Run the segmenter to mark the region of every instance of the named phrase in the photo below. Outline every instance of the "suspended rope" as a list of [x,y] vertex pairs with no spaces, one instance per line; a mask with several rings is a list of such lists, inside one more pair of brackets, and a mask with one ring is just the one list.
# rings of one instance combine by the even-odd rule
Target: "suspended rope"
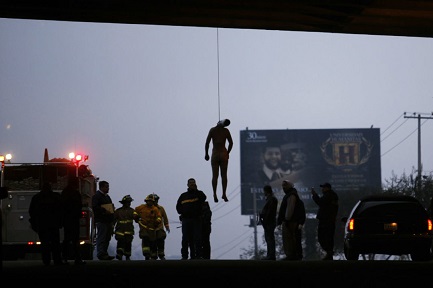
[[220,109],[220,80],[219,73],[220,75],[219,66],[219,28],[217,28],[217,60],[218,78],[218,111],[218,118],[219,122],[221,120]]

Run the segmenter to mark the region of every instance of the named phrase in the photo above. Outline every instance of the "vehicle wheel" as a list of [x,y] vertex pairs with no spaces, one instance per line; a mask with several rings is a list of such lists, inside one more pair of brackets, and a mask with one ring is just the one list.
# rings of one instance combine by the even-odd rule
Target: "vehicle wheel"
[[84,261],[85,260],[93,260],[93,245],[89,244],[85,244],[81,247],[81,255]]
[[422,249],[420,248],[414,251],[410,254],[412,261],[430,261],[431,259],[431,254],[430,249]]
[[354,250],[355,249],[349,249],[351,248],[344,247],[344,254],[347,260],[355,261],[358,260],[359,256],[359,253]]

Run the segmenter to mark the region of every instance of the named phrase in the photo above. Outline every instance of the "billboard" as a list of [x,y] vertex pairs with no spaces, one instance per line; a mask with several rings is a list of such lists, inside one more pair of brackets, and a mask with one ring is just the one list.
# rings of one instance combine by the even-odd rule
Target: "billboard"
[[366,191],[374,191],[381,188],[380,135],[380,128],[370,128],[366,129],[332,129],[266,130],[240,130],[241,168],[241,215],[253,215],[263,207],[265,201],[263,193],[263,186],[267,184],[271,185],[275,194],[280,201],[284,195],[281,186],[282,180],[288,180],[294,183],[299,195],[305,202],[307,213],[316,211],[317,206],[311,199],[311,187],[315,187],[320,196],[320,184],[329,182],[340,197],[345,194],[362,193]]

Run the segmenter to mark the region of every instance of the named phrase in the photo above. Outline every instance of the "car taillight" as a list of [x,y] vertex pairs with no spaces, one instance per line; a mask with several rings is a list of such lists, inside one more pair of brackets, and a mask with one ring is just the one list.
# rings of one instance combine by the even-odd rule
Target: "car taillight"
[[89,214],[85,211],[82,211],[81,214],[81,218],[87,218],[87,214]]
[[350,219],[348,225],[348,231],[353,231],[354,229],[354,219]]
[[430,219],[428,219],[428,231],[432,231],[433,227],[432,220]]

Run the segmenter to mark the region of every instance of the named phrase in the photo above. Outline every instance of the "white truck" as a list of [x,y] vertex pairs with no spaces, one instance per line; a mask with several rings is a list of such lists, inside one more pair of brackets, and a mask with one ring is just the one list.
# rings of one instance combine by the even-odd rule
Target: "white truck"
[[[92,196],[96,193],[98,178],[94,176],[88,166],[84,164],[80,164],[81,160],[61,158],[56,158],[49,161],[47,149],[45,152],[44,163],[2,163],[1,176],[1,187],[6,187],[8,191],[7,197],[1,200],[2,222],[2,228],[3,260],[34,259],[40,256],[40,244],[37,233],[32,230],[30,224],[28,211],[31,199],[34,195],[40,191],[43,183],[47,181],[50,182],[54,191],[59,193],[64,189],[67,184],[69,177],[78,177],[79,181],[79,187],[82,198],[82,216],[80,226],[80,237],[81,251],[83,259],[89,260],[93,260],[93,253],[96,241],[96,230],[91,202]],[[63,238],[63,229],[61,232],[61,241]]]

